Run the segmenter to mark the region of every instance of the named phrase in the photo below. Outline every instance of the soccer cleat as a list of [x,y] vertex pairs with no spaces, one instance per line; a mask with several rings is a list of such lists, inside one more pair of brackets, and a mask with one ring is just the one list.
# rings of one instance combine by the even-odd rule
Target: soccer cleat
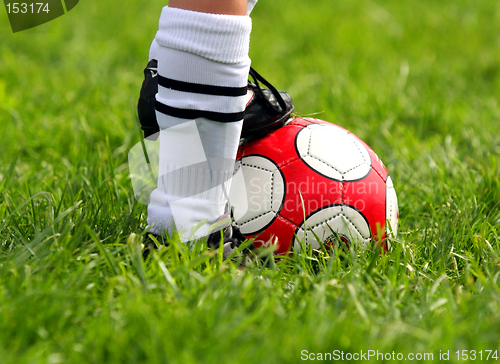
[[[143,130],[145,138],[149,138],[159,132],[159,128],[156,117],[155,106],[155,96],[158,91],[158,83],[157,60],[152,59],[148,64],[144,70],[144,80],[140,92],[140,96],[138,102],[138,114],[141,125],[141,129]],[[152,138],[156,140],[157,136]]]
[[[219,230],[210,234],[207,239],[207,245],[210,250],[218,250],[221,246],[222,242],[223,256],[224,261],[239,248],[243,242],[245,242],[246,238],[232,222],[230,225],[221,230]],[[142,256],[145,261],[153,250],[157,250],[159,246],[158,244],[166,246],[169,244],[166,239],[157,235],[148,233],[143,237],[143,249]],[[242,258],[241,265],[246,265],[251,262],[250,255],[255,248],[252,243],[251,245],[241,251]]]
[[[209,235],[207,239],[207,244],[210,249],[216,250],[220,248],[222,243],[223,255],[223,259],[227,259],[235,250],[239,248],[246,238],[235,224],[231,223],[230,225],[223,229],[215,232]],[[244,254],[253,250],[253,244],[248,248],[244,249]]]
[[147,233],[143,238],[143,244],[142,242],[143,247],[142,256],[144,260],[150,255],[153,250],[157,250],[159,246],[167,246],[168,244],[167,240],[164,237],[149,233]]
[[[242,141],[246,142],[266,135],[273,130],[280,128],[286,122],[294,108],[291,97],[285,92],[280,92],[259,74],[251,67],[249,73],[254,82],[248,81],[247,94],[248,100],[246,106],[241,137]],[[158,91],[158,83],[157,60],[152,59],[144,70],[144,80],[141,89],[138,104],[138,115],[145,138],[156,140],[158,136],[153,136],[160,131],[156,118],[155,105],[155,96]],[[267,89],[261,87],[260,83],[266,85]]]
[[[241,137],[245,142],[265,136],[275,129],[282,127],[289,117],[294,108],[290,95],[285,92],[279,91],[252,68],[249,73],[255,82],[248,81],[247,94],[250,98],[246,106]],[[266,89],[261,88],[259,81],[269,88]]]
[[[218,218],[218,220],[211,226],[216,228],[208,234],[207,241],[207,247],[212,250],[218,250],[221,246],[222,242],[223,255],[223,259],[226,259],[234,252],[246,241],[246,237],[242,234],[240,230],[234,223],[233,211],[231,208],[231,211],[226,213]],[[146,259],[153,250],[157,250],[159,246],[168,246],[168,239],[162,236],[150,233],[147,233],[143,239],[143,258]],[[242,249],[241,253],[244,259],[245,264],[248,260],[248,256],[255,248],[253,244],[249,244],[251,245]]]

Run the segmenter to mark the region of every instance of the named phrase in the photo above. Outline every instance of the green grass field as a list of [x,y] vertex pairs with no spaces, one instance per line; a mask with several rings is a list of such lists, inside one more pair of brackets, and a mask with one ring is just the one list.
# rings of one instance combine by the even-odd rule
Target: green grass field
[[297,112],[337,123],[363,138],[384,161],[398,191],[400,214],[399,234],[390,253],[356,249],[346,256],[316,261],[304,256],[280,261],[271,270],[255,266],[238,275],[233,265],[215,260],[203,251],[183,252],[175,244],[143,263],[139,237],[145,224],[146,208],[134,200],[127,163],[128,150],[141,139],[135,107],[150,42],[155,33],[163,1],[126,1],[82,1],[69,14],[37,28],[12,34],[5,10],[0,12],[0,363],[291,363],[333,352],[354,355],[372,351],[398,358],[436,361],[448,351],[450,362],[465,362],[467,358],[498,360],[500,350],[500,2],[495,0],[337,1],[262,0],[254,10],[251,49],[252,65],[273,83],[293,96]]

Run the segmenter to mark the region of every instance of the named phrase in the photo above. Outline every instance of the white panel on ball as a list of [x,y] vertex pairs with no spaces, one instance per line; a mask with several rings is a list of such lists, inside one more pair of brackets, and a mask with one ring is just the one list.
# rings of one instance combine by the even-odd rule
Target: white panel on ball
[[398,218],[399,220],[398,211],[398,205],[396,192],[391,179],[389,175],[386,182],[386,220],[390,226],[387,226],[386,231],[388,236],[394,238],[397,236],[398,226]]
[[366,176],[371,171],[371,159],[369,153],[362,143],[344,129],[332,125],[316,124],[312,124],[301,130],[298,134],[296,140],[296,145],[298,153],[309,167],[323,175],[329,178],[340,181],[353,181],[358,180]]
[[[277,165],[273,163],[269,158],[253,155],[242,158],[240,162],[238,173],[242,172],[245,192],[245,194],[238,192],[242,189],[241,185],[237,188],[231,188],[229,195],[229,200],[234,209],[235,215],[235,219],[243,234],[252,234],[261,230],[271,223],[277,215],[283,202],[285,190],[285,183]],[[238,182],[242,184],[241,177]]]
[[350,243],[356,243],[367,244],[370,240],[371,235],[369,226],[364,217],[355,209],[345,205],[336,205],[321,209],[308,216],[304,223],[297,229],[296,236],[294,243],[294,249],[300,252],[300,241],[307,247],[310,243],[313,249],[319,249],[320,245],[316,236],[322,241],[335,240],[335,233],[341,237],[345,237]]

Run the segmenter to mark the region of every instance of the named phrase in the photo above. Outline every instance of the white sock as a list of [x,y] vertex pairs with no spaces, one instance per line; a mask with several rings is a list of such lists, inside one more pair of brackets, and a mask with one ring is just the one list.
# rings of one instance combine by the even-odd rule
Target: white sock
[[[160,128],[160,163],[157,189],[151,194],[151,201],[148,207],[148,222],[151,232],[160,235],[166,230],[171,234],[176,228],[184,241],[208,235],[211,225],[224,213],[240,135],[245,104],[247,80],[250,61],[248,54],[251,21],[249,17],[201,13],[174,8],[164,7],[155,40],[157,45],[152,44],[150,55],[158,58],[159,90],[157,96],[157,117]],[[199,230],[191,231],[197,224]]]
[[[149,61],[152,59],[158,59],[158,56],[159,46],[155,39],[153,39],[153,40],[150,47],[149,54]],[[249,16],[250,15],[258,0],[248,0],[247,5],[247,14],[245,15]]]

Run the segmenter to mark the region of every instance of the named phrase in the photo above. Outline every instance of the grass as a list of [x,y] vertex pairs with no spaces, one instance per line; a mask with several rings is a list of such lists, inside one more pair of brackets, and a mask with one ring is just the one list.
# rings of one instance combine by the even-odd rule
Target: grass
[[145,224],[146,207],[135,202],[128,177],[127,152],[141,137],[134,109],[147,52],[163,2],[153,0],[147,6],[137,0],[118,7],[112,1],[82,2],[67,15],[34,29],[11,34],[6,14],[0,11],[0,221],[0,363],[208,363],[303,362],[303,349],[309,353],[378,351],[382,353],[433,353],[421,361],[436,361],[449,350],[451,361],[458,362],[456,350],[475,350],[476,358],[500,347],[500,181],[500,105],[500,3],[492,0],[388,1],[261,1],[254,10],[251,55],[253,65],[279,88],[290,91],[299,114],[314,114],[352,130],[369,144],[385,162],[398,193],[401,220],[399,234],[390,253],[380,256],[377,251],[356,249],[341,257],[315,260],[306,255],[278,261],[272,270],[256,266],[243,272],[204,251],[185,252],[176,243],[143,262],[140,255],[140,234]]

